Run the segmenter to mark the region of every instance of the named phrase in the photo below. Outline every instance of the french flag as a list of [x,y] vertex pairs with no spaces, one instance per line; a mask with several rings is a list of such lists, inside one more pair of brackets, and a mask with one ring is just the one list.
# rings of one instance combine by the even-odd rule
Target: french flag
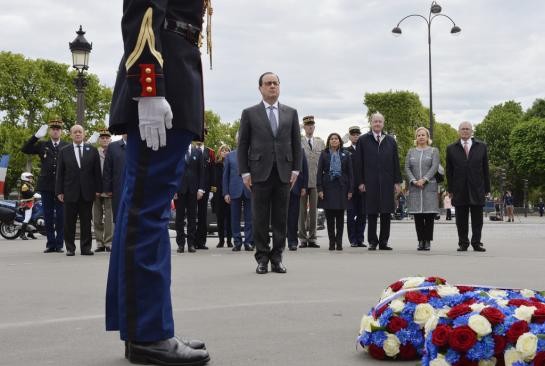
[[1,155],[0,162],[0,198],[4,199],[4,188],[7,170],[9,162],[10,156],[11,155]]

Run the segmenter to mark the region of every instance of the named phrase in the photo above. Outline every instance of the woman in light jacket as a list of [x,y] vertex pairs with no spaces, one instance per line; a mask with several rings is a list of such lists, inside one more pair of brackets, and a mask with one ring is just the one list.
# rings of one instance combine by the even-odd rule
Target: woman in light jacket
[[414,215],[414,218],[418,241],[418,250],[422,250],[429,251],[433,237],[434,220],[436,215],[439,211],[438,202],[438,183],[436,182],[435,175],[437,173],[440,161],[438,149],[430,146],[432,142],[429,135],[429,131],[423,127],[418,127],[415,133],[415,143],[416,147],[409,150],[405,161],[405,170],[409,184],[408,212]]

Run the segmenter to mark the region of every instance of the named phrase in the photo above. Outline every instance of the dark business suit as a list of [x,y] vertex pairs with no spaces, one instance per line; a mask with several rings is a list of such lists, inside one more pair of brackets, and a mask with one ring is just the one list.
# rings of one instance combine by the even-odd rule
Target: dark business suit
[[214,165],[214,178],[215,180],[213,185],[216,189],[212,201],[213,205],[213,209],[216,215],[217,223],[217,230],[219,242],[219,245],[223,246],[225,242],[225,237],[227,240],[228,246],[232,246],[232,241],[230,205],[225,202],[222,192],[223,192],[223,181],[224,161],[217,161]]
[[[462,249],[467,248],[471,244],[474,248],[482,245],[481,240],[481,236],[483,221],[483,208],[485,204],[485,197],[490,191],[490,183],[488,162],[487,145],[476,139],[472,139],[472,144],[467,158],[460,139],[447,147],[446,162],[446,173],[448,181],[448,192],[452,194],[452,203],[456,210],[456,223],[458,231],[459,245]],[[468,235],[468,220],[471,211],[472,233],[472,237],[470,242]]]
[[298,230],[299,213],[300,207],[301,193],[302,189],[307,190],[309,176],[307,160],[304,153],[302,153],[302,169],[297,178],[296,182],[290,191],[289,205],[288,210],[287,239],[288,237],[288,247],[293,248],[297,248],[298,244],[298,238],[297,234]]
[[79,166],[76,157],[77,152],[73,144],[69,144],[59,151],[56,184],[56,195],[64,194],[64,213],[65,243],[67,251],[74,252],[76,248],[75,243],[75,239],[76,223],[79,215],[81,232],[80,243],[80,249],[82,253],[90,252],[92,243],[91,229],[92,213],[92,207],[97,193],[102,192],[102,179],[99,154],[97,149],[89,144],[82,144],[82,155],[81,166]]
[[203,169],[203,175],[204,183],[203,187],[204,193],[202,198],[197,201],[197,234],[196,249],[205,248],[207,236],[207,218],[208,204],[211,188],[213,186],[215,179],[214,175],[215,175],[214,165],[215,157],[213,150],[205,146],[202,151]]
[[103,174],[103,191],[106,193],[112,193],[112,200],[113,218],[114,224],[116,221],[116,217],[123,186],[122,186],[125,168],[126,148],[126,144],[123,139],[116,141],[109,144],[104,163]]
[[350,245],[363,246],[366,221],[366,215],[364,214],[365,196],[365,192],[360,192],[358,188],[358,184],[356,180],[356,176],[355,172],[357,168],[356,147],[352,145],[344,149],[352,155],[352,164],[354,175],[354,185],[352,198],[349,202],[347,210],[347,232]]
[[47,236],[46,249],[57,250],[61,250],[64,242],[64,221],[63,204],[56,198],[55,191],[56,178],[58,155],[59,150],[69,144],[64,141],[59,141],[56,148],[51,140],[41,141],[33,135],[23,146],[21,150],[26,154],[33,154],[39,156],[41,163],[40,173],[37,184],[37,191],[39,191],[42,197],[46,232]]
[[[302,162],[300,130],[297,111],[292,108],[278,103],[278,126],[276,136],[273,132],[265,106],[262,102],[254,106],[246,109],[242,113],[239,133],[238,160],[240,174],[250,173],[252,182],[253,228],[253,236],[256,249],[255,259],[260,263],[277,263],[281,262],[286,238],[289,195],[289,183],[292,171],[300,171]],[[272,230],[272,251],[269,245],[269,239],[268,230],[270,221]]]

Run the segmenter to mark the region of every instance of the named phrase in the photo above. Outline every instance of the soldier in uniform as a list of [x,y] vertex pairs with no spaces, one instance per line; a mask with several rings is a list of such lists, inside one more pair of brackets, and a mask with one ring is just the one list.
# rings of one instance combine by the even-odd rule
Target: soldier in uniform
[[34,202],[34,198],[33,175],[28,172],[23,172],[20,177],[21,182],[20,189],[20,195],[19,206],[24,212],[24,218],[20,232],[20,238],[23,240],[28,240],[29,238],[36,239],[30,231],[27,238],[27,234],[26,236],[27,227],[32,215],[32,210]]
[[170,288],[171,280],[171,246],[168,233],[170,203],[181,181],[185,165],[185,155],[191,140],[203,136],[204,110],[201,57],[198,44],[202,26],[202,20],[208,1],[198,0],[174,1],[124,0],[121,24],[124,47],[124,52],[118,72],[111,105],[109,130],[115,134],[127,133],[124,186],[117,215],[109,269],[106,299],[106,330],[121,332],[119,337],[126,342],[126,356],[130,362],[166,365],[204,365],[210,358],[203,343],[175,337]]
[[[37,185],[37,189],[41,196],[44,211],[44,215],[47,237],[46,248],[44,253],[63,252],[64,234],[63,216],[64,218],[63,205],[55,196],[55,186],[57,166],[57,158],[59,150],[69,144],[60,139],[62,132],[63,124],[62,120],[56,118],[49,121],[48,125],[42,125],[38,131],[24,144],[21,150],[26,154],[33,154],[38,155],[41,161],[41,167],[40,174]],[[39,140],[47,135],[48,133],[50,138],[46,141]]]

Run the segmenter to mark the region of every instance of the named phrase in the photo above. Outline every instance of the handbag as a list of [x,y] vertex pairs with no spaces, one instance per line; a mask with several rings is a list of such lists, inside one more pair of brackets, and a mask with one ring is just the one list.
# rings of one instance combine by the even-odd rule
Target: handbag
[[443,168],[440,163],[437,171],[434,176],[435,179],[437,183],[442,183],[444,180],[444,168]]

